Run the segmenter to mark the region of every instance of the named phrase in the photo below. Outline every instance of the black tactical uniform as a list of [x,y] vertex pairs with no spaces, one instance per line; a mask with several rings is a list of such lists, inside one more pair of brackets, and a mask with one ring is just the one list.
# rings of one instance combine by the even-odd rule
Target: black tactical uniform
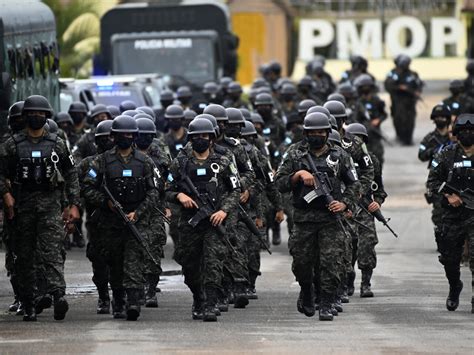
[[[437,240],[438,250],[440,254],[439,261],[444,267],[450,288],[449,294],[445,305],[449,311],[453,311],[459,306],[459,296],[463,286],[460,276],[460,266],[463,250],[464,241],[468,240],[470,247],[470,271],[474,274],[474,195],[473,191],[474,171],[474,156],[472,150],[474,143],[474,114],[461,114],[456,121],[453,131],[459,142],[444,149],[433,159],[428,181],[428,186],[433,193],[441,192],[443,196],[442,201],[443,214],[440,234]],[[461,201],[453,199],[456,195]],[[472,299],[474,312],[474,297]]]

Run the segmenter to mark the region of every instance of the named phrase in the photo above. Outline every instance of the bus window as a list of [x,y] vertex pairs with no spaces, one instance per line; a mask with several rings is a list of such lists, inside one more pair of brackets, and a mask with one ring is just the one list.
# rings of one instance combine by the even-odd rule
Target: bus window
[[14,49],[8,49],[9,69],[10,74],[12,79],[15,80],[16,80],[17,74],[17,60],[16,53]]
[[26,73],[28,77],[33,78],[34,78],[35,71],[34,70],[34,61],[33,54],[31,50],[27,48],[26,50],[25,48],[25,53],[24,60]]
[[17,48],[15,57],[16,55],[17,74],[20,79],[26,78],[25,77],[25,73],[24,56],[21,50],[21,48]]
[[33,51],[34,57],[34,68],[35,76],[37,75],[41,75],[43,79],[46,79],[45,66],[44,58],[42,54],[42,51],[40,46],[35,46]]

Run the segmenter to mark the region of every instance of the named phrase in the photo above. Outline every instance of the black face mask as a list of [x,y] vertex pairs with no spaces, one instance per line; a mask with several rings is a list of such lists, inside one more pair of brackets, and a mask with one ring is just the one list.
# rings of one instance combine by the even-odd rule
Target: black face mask
[[169,120],[168,123],[168,127],[172,130],[176,131],[180,129],[182,126],[182,122],[179,120]]
[[473,145],[474,145],[474,133],[471,129],[470,131],[461,131],[458,133],[457,134],[457,138],[464,148],[465,147],[469,147]]
[[435,118],[435,124],[438,129],[442,129],[446,128],[449,124],[448,125],[448,121],[441,119],[442,120],[438,119],[436,120]]
[[269,120],[267,119],[271,118],[272,110],[272,108],[262,107],[258,107],[257,110],[257,112],[261,115],[264,120]]
[[234,138],[236,138],[240,137],[241,131],[241,127],[238,125],[233,125],[231,124],[225,127],[225,132],[226,136]]
[[135,142],[138,148],[142,150],[146,150],[151,144],[154,138],[152,134],[139,134]]
[[198,153],[204,153],[210,146],[210,140],[204,138],[196,137],[197,138],[193,138],[191,142],[193,150]]
[[38,130],[42,128],[46,123],[47,120],[46,117],[38,115],[27,115],[27,123],[30,129],[31,128],[33,130]]
[[293,95],[288,95],[284,94],[283,96],[282,94],[282,100],[287,103],[293,101],[294,97]]
[[462,93],[462,89],[458,88],[453,88],[449,90],[451,91],[449,92],[451,92],[453,96],[456,96]]
[[362,87],[360,91],[361,95],[369,95],[372,91],[373,90],[369,87]]
[[310,90],[308,87],[302,86],[304,87],[300,87],[299,90],[302,95],[306,95],[309,94]]
[[123,149],[123,150],[127,149],[131,147],[135,140],[135,138],[129,138],[121,134],[115,136],[115,143],[119,149]]
[[20,118],[16,118],[16,119],[9,122],[9,125],[11,129],[14,133],[18,132],[22,130],[26,127],[26,122],[22,117]]
[[245,138],[248,143],[252,145],[255,145],[256,141],[256,137],[254,136],[246,136]]
[[187,105],[191,102],[191,98],[189,97],[190,98],[186,97],[182,97],[184,98],[180,98],[179,101],[180,101],[182,105]]
[[111,140],[109,136],[100,136],[102,137],[97,137],[95,140],[99,152],[104,152],[113,148],[115,144],[113,140]]
[[310,149],[321,149],[326,143],[327,139],[327,135],[325,136],[307,136],[305,137],[306,141],[309,145]]
[[72,130],[72,126],[68,123],[63,123],[59,124],[59,126],[66,134],[70,134]]
[[74,113],[74,112],[70,114],[70,115],[73,120],[74,124],[77,125],[83,122],[85,118],[85,115],[81,113]]

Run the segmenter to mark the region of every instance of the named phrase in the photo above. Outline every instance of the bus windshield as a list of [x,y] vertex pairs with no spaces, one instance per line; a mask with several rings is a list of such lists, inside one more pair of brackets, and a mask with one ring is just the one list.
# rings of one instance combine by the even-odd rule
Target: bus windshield
[[157,38],[135,39],[122,39],[118,40],[113,43],[114,58],[114,74],[129,74],[158,73],[166,75],[179,75],[196,84],[204,84],[205,82],[215,80],[215,67],[213,41],[209,38]]

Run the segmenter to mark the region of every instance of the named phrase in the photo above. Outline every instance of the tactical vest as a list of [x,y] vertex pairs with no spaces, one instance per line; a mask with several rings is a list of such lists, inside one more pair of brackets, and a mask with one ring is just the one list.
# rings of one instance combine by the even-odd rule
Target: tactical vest
[[467,157],[463,154],[458,154],[460,153],[457,149],[453,149],[453,153],[450,160],[450,172],[447,179],[447,183],[455,188],[459,190],[464,190],[469,188],[474,190],[474,156]]
[[145,155],[139,151],[135,150],[132,157],[129,162],[125,163],[121,162],[116,155],[110,152],[106,154],[106,171],[105,175],[106,183],[112,194],[115,198],[123,207],[125,212],[128,213],[134,211],[145,198],[147,189],[144,169],[145,167]]
[[[315,165],[318,171],[324,174],[331,190],[331,194],[334,199],[339,201],[342,197],[341,184],[339,177],[339,171],[341,167],[340,155],[336,150],[331,150],[326,154],[318,158],[314,156],[312,156]],[[304,198],[308,194],[315,188],[305,186],[301,180],[293,190],[293,205],[297,208],[304,209],[327,210],[327,204],[324,197],[318,197],[308,204]],[[298,162],[299,167],[295,170],[305,170],[309,172],[312,172],[305,155],[302,155]]]
[[37,143],[31,143],[25,134],[20,133],[12,137],[16,144],[17,154],[16,183],[20,184],[23,189],[34,191],[46,191],[54,188],[52,180],[55,173],[55,163],[59,163],[59,157],[54,150],[56,146],[57,134],[50,134],[42,139]]
[[[218,175],[222,170],[223,168],[220,164],[220,157],[216,155],[209,157],[203,164],[197,164],[191,159],[187,158],[181,162],[182,170],[182,176],[188,176],[200,194],[208,194],[213,201],[217,206],[220,202],[220,199],[224,192],[225,187],[218,183]],[[194,197],[187,187],[183,186],[187,192],[192,197]]]

